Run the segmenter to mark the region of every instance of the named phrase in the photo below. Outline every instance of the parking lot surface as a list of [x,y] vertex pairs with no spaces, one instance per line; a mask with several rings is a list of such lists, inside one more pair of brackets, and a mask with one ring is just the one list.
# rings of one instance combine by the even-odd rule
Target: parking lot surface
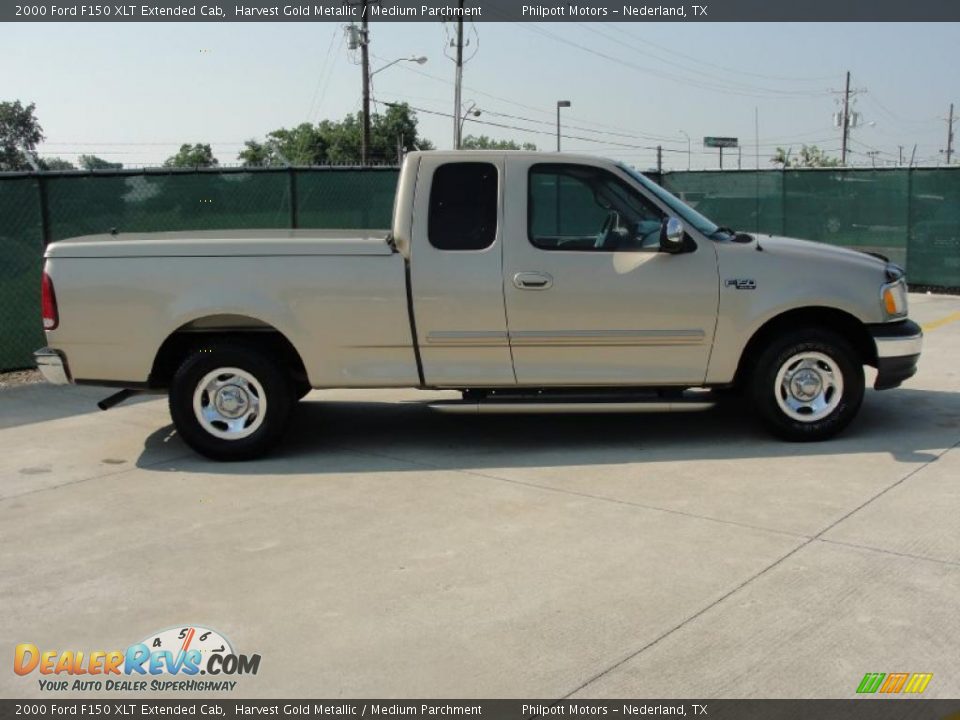
[[[9,663],[14,645],[29,642],[45,649],[119,650],[172,626],[202,625],[223,632],[239,653],[261,654],[260,670],[220,697],[852,697],[865,672],[933,672],[925,697],[960,697],[960,451],[960,297],[912,295],[911,316],[926,327],[920,373],[896,391],[868,392],[860,416],[841,438],[818,444],[787,444],[771,438],[735,403],[698,415],[453,417],[437,415],[417,403],[445,394],[410,391],[316,391],[298,408],[288,441],[268,460],[220,465],[192,454],[173,432],[164,398],[146,398],[103,413],[93,405],[110,390],[33,385],[0,392],[0,643]],[[20,678],[7,667],[0,674],[0,697],[41,697],[36,674]]]

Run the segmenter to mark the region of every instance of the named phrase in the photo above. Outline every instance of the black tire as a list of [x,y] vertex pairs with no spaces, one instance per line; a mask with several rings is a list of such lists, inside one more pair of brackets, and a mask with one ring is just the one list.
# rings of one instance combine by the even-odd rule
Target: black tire
[[301,400],[312,391],[312,388],[308,381],[304,380],[296,380],[296,379],[291,382],[291,391],[295,400],[297,401]]
[[[817,441],[830,438],[845,428],[857,414],[864,396],[864,372],[861,358],[845,339],[832,331],[810,328],[795,331],[777,338],[762,351],[754,366],[750,382],[750,394],[755,411],[774,434],[789,441]],[[777,380],[782,368],[786,379],[792,372],[798,383],[796,395]],[[806,391],[813,393],[816,388],[826,389],[807,405]],[[789,380],[786,387],[795,388]],[[806,374],[801,377],[799,371],[805,370]],[[822,407],[812,404],[822,401]],[[806,378],[807,384],[800,383]]]
[[[222,461],[248,460],[264,455],[282,438],[294,401],[290,382],[283,370],[255,349],[234,343],[218,343],[197,348],[183,362],[173,377],[169,393],[169,407],[174,424],[183,440],[194,450],[211,459]],[[234,384],[242,389],[231,388],[226,397],[227,408],[242,415],[228,422],[245,426],[232,430],[225,420],[215,419],[202,422],[194,408],[195,395],[200,385],[210,387],[212,383]],[[198,400],[202,407],[209,407],[213,401],[209,392],[200,392]],[[216,370],[229,368],[240,370],[238,374],[225,373],[209,379]],[[214,404],[213,416],[220,418],[218,406]],[[213,434],[238,435],[230,439]],[[263,413],[255,411],[264,406]]]

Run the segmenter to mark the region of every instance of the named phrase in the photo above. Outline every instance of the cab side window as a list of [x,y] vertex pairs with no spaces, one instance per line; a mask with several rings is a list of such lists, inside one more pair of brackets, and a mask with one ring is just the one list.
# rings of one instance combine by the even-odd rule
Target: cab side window
[[435,170],[431,189],[428,225],[428,236],[430,244],[439,250],[481,250],[491,246],[496,238],[498,201],[498,172],[494,164],[479,162],[457,162],[441,165]]
[[624,251],[653,250],[658,247],[663,214],[640,193],[607,170],[590,166],[571,164],[538,164],[531,167],[528,179],[528,238],[533,245],[544,250],[583,251]]

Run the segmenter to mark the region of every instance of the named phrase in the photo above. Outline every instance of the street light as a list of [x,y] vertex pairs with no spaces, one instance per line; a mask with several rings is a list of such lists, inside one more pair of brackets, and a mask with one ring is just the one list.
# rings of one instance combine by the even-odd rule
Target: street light
[[370,73],[370,77],[395,64],[406,61],[407,62],[413,62],[422,65],[428,61],[428,58],[424,56],[411,56],[409,57],[399,58],[390,62],[376,70],[375,70]]
[[571,101],[567,100],[557,101],[557,152],[560,152],[561,148],[561,136],[560,113],[560,108],[567,108],[571,107]]
[[[361,159],[363,165],[367,165],[367,158],[370,145],[370,114],[369,110],[370,96],[370,87],[374,75],[400,62],[414,62],[421,65],[427,62],[427,56],[411,56],[396,59],[377,69],[370,72],[364,76],[363,97],[363,121]],[[366,47],[364,43],[364,72],[367,72]],[[366,42],[366,36],[364,31],[364,42]]]
[[691,169],[691,139],[689,135],[682,129],[678,131],[686,138],[688,147],[687,156],[688,154],[688,171],[692,170]]
[[469,105],[465,110],[459,121],[458,145],[457,150],[461,149],[463,134],[463,127],[467,117],[471,115],[478,118],[481,114],[481,110],[477,108],[476,103],[471,101]]

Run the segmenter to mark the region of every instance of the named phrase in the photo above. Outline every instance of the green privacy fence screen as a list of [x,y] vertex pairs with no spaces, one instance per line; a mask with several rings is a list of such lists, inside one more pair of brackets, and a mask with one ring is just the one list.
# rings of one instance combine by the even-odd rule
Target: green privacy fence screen
[[960,167],[927,169],[833,169],[770,171],[679,172],[664,174],[662,185],[715,221],[738,230],[784,235],[883,253],[906,267],[911,284],[960,288]]
[[0,370],[20,368],[31,364],[30,352],[42,345],[43,336],[40,317],[40,285],[42,233],[40,201],[37,181],[29,178],[3,180],[0,184]]
[[398,169],[370,168],[235,169],[175,171],[121,171],[109,173],[83,173],[0,175],[0,371],[31,366],[33,351],[44,344],[40,318],[39,291],[43,244],[64,238],[111,231],[130,232],[247,228],[321,227],[328,228],[389,228]]
[[[30,366],[32,351],[43,344],[39,306],[39,280],[43,243],[68,237],[117,230],[121,232],[275,227],[388,228],[397,176],[397,168],[286,168],[274,169],[161,170],[0,175],[0,371]],[[719,223],[741,230],[782,234],[881,252],[906,266],[911,283],[960,288],[960,168],[878,170],[862,169],[675,172],[662,176],[664,186]]]

